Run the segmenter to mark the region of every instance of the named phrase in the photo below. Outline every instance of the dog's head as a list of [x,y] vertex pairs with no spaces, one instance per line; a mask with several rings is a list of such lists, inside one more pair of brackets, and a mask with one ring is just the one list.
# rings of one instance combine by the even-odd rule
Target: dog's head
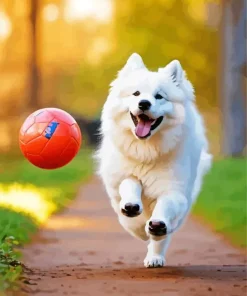
[[187,100],[193,100],[194,95],[192,86],[186,78],[179,61],[175,60],[170,63],[165,67],[160,69],[156,72],[149,71],[145,66],[141,58],[137,53],[132,54],[123,68],[119,73],[117,79],[111,83],[111,90],[103,110],[103,117],[111,119],[112,124],[116,126],[120,133],[119,129],[131,131],[136,138],[141,139],[149,139],[156,133],[163,131],[168,128],[183,123],[185,118],[185,105]]

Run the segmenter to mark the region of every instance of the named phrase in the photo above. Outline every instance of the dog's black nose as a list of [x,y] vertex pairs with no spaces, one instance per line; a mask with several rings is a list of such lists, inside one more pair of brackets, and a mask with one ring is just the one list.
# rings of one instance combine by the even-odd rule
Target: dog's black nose
[[163,221],[153,220],[149,222],[149,232],[154,235],[156,236],[160,236],[168,234],[167,233],[167,229],[166,225]]
[[129,217],[135,217],[139,215],[140,214],[139,210],[140,212],[140,206],[137,204],[127,203],[122,211],[123,214]]
[[149,110],[150,106],[151,108],[151,103],[147,100],[141,100],[138,105],[139,109],[143,111]]

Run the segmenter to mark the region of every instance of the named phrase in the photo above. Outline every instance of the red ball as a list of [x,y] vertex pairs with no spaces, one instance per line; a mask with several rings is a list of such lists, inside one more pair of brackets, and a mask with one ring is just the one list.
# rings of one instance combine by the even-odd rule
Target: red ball
[[54,169],[62,167],[69,163],[76,155],[80,149],[81,141],[81,134],[80,129],[74,118],[69,114],[61,109],[53,108],[45,108],[36,111],[29,116],[28,117],[23,124],[20,130],[19,139],[20,148],[25,157],[34,165],[40,168],[47,169]]

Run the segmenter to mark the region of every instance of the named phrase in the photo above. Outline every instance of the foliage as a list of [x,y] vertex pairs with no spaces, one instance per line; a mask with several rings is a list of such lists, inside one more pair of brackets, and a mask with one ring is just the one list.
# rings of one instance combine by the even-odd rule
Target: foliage
[[229,159],[219,160],[214,163],[212,170],[206,177],[202,192],[195,206],[194,211],[195,214],[201,217],[217,232],[221,233],[237,246],[243,247],[247,247],[247,240],[246,235],[247,231],[246,227],[247,223],[246,209],[247,205],[246,197],[247,187],[247,173],[246,171],[247,159],[233,159]]
[[29,241],[31,235],[37,230],[38,226],[37,222],[31,216],[24,213],[20,211],[15,211],[15,210],[0,206],[0,241],[4,239],[5,237],[10,236],[14,236],[21,244],[25,243]]
[[[71,163],[64,167],[56,170],[42,170],[31,165],[26,159],[17,157],[2,155],[0,157],[0,162],[4,169],[4,174],[0,174],[0,243],[0,273],[0,289],[8,288],[12,282],[16,280],[21,272],[21,266],[13,267],[10,263],[18,258],[19,254],[14,251],[11,247],[19,241],[20,246],[29,241],[31,237],[38,229],[42,223],[46,222],[50,215],[64,207],[75,197],[81,182],[86,180],[92,173],[91,150],[82,150]],[[6,241],[5,237],[10,237]],[[9,260],[7,265],[7,259]]]
[[[111,44],[110,49],[98,63],[93,63],[91,59],[86,59],[81,62],[78,72],[71,76],[69,75],[62,76],[59,85],[59,92],[62,106],[76,110],[81,110],[82,114],[93,115],[97,115],[106,97],[109,84],[116,76],[117,72],[124,64],[131,53],[136,52],[142,55],[147,67],[154,70],[165,65],[174,59],[179,59],[182,65],[186,71],[195,88],[199,105],[205,109],[218,105],[216,99],[216,76],[217,54],[217,33],[215,28],[210,27],[205,24],[206,19],[199,21],[192,17],[189,8],[188,1],[193,6],[195,1],[165,0],[150,1],[134,0],[115,0],[115,12],[113,20],[109,26],[109,31],[113,30],[113,37],[105,36],[106,41]],[[73,92],[73,105],[68,98]]]
[[0,241],[0,276],[1,274],[0,281],[0,291],[2,291],[11,287],[16,287],[15,283],[18,279],[22,271],[22,267],[20,261],[19,262],[20,254],[20,253],[15,250],[14,247],[18,245],[20,243],[12,236],[10,236],[5,238]]

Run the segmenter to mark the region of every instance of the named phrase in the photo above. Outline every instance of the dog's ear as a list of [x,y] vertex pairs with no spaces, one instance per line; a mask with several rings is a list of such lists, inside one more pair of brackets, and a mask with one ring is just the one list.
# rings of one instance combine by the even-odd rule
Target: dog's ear
[[182,81],[184,77],[184,72],[182,67],[179,61],[177,60],[173,60],[173,61],[168,64],[168,65],[163,68],[159,68],[158,71],[159,72],[161,72],[166,73],[170,75],[173,81],[179,85]]
[[119,77],[123,76],[122,77],[127,75],[133,71],[143,68],[145,68],[145,66],[142,59],[140,55],[136,53],[133,53],[128,59],[125,65],[121,71],[120,69],[119,76]]

